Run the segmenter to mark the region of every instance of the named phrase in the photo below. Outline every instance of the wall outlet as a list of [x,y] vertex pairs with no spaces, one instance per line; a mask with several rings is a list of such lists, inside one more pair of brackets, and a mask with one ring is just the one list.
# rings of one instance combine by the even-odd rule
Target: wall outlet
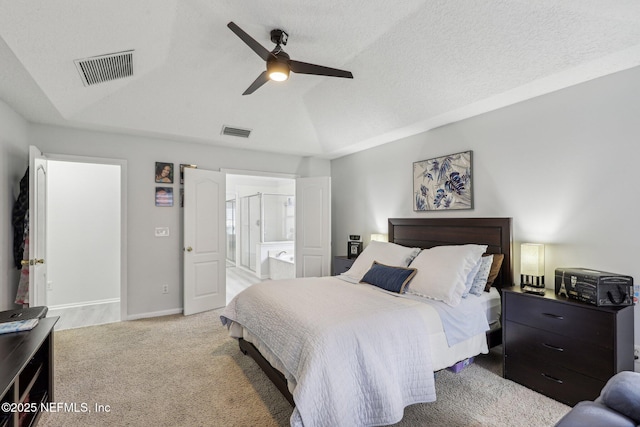
[[164,294],[168,294],[169,292],[169,288],[168,284],[164,284],[162,287],[162,293]]
[[640,360],[640,347],[639,345],[635,345],[637,346],[634,346],[634,358],[636,361]]
[[53,282],[51,281],[47,281],[46,286],[46,287],[48,291],[52,291],[53,289]]

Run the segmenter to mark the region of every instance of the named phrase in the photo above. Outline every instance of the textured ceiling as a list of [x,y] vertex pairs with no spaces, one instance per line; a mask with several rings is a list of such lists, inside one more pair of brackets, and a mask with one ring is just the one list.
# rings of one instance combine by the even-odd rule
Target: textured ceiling
[[[636,0],[488,0],[430,1],[404,0],[400,3],[383,0],[268,1],[254,2],[187,0],[36,0],[28,1],[0,0],[0,98],[31,122],[151,136],[307,156],[334,158],[621,70],[640,65],[640,3]],[[279,28],[289,32],[289,42],[284,48],[292,59],[348,70],[354,73],[354,80],[292,73],[288,82],[268,83],[249,96],[241,94],[264,69],[264,62],[225,26],[231,20],[270,51],[274,46],[269,39],[270,29]],[[134,49],[134,76],[85,88],[73,60]],[[249,140],[220,135],[223,125],[253,129]]]

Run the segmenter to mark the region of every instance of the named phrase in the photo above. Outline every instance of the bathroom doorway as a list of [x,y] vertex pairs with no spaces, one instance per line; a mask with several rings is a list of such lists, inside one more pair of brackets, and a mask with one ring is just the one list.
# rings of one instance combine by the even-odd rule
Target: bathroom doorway
[[272,175],[258,175],[252,172],[226,171],[226,194],[227,296],[228,301],[238,292],[256,282],[272,279],[269,257],[277,258],[288,265],[280,265],[285,268],[274,270],[275,278],[280,278],[290,270],[291,278],[295,277],[294,249],[295,233],[295,189],[296,181],[294,176]]

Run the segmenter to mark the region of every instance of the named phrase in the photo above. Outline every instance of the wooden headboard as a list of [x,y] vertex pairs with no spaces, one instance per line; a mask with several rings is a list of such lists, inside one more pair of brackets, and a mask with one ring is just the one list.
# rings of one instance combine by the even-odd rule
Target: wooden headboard
[[389,218],[388,223],[388,241],[405,246],[427,249],[435,246],[467,244],[480,244],[488,246],[486,253],[493,254],[502,253],[504,257],[500,272],[493,285],[498,288],[513,286],[512,249],[512,218]]

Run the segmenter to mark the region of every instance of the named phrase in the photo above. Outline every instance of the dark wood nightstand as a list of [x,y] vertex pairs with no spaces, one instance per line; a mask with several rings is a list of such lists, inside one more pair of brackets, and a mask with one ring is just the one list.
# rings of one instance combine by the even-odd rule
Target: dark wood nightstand
[[349,270],[353,264],[356,258],[349,258],[346,256],[334,256],[333,271],[333,275],[338,275],[343,273]]
[[633,343],[634,339],[633,306],[605,308],[558,296],[548,288],[544,296],[524,293],[517,287],[503,289],[502,323],[503,327],[504,377],[514,381],[556,400],[572,406],[580,401],[596,399],[608,379],[618,372],[634,369]]

